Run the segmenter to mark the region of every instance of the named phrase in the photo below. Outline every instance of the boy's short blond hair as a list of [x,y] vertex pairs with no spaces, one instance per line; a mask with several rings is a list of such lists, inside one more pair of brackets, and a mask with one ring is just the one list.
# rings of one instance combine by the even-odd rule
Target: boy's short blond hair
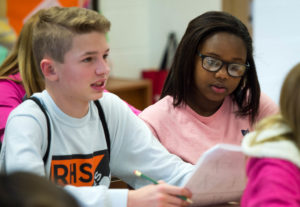
[[64,61],[64,56],[66,52],[70,50],[72,46],[72,42],[74,35],[80,34],[84,34],[96,31],[96,32],[105,33],[109,31],[110,27],[110,23],[104,16],[100,14],[95,11],[83,8],[73,7],[51,7],[44,12],[40,14],[40,18],[33,29],[33,51],[38,67],[41,61],[46,55],[61,63],[65,62]]

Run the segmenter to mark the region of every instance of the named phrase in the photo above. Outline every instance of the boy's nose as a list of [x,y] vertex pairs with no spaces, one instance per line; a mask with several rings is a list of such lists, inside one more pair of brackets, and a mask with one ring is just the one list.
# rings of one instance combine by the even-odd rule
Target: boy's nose
[[105,61],[99,61],[98,65],[97,63],[96,74],[99,75],[103,74],[107,74],[111,71],[110,70],[108,63]]

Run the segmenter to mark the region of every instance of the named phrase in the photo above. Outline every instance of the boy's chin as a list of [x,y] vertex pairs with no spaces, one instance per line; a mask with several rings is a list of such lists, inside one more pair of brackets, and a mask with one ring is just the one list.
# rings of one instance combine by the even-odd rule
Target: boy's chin
[[103,93],[103,92],[96,95],[91,98],[91,101],[94,101],[99,99],[103,97]]

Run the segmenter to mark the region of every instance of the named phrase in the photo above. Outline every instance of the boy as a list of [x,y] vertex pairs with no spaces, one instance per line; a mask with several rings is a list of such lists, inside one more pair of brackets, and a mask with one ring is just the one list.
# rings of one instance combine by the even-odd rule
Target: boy
[[[52,7],[40,15],[40,19],[34,27],[33,44],[34,55],[45,79],[45,91],[33,95],[42,103],[50,120],[48,129],[45,116],[37,104],[30,100],[25,101],[11,113],[7,122],[3,146],[0,157],[2,171],[9,173],[20,170],[33,172],[40,175],[49,177],[53,181],[62,185],[77,198],[82,206],[164,206],[168,205],[179,206],[187,206],[187,202],[180,199],[175,195],[191,197],[191,193],[186,189],[169,185],[163,182],[158,185],[151,185],[135,190],[108,190],[111,174],[120,178],[136,189],[150,183],[133,175],[133,170],[139,170],[155,179],[164,180],[168,183],[175,185],[182,185],[194,169],[192,165],[185,163],[177,157],[168,153],[154,137],[146,125],[139,118],[134,115],[123,101],[113,94],[103,92],[109,73],[107,59],[109,52],[109,47],[106,41],[105,34],[110,28],[110,22],[101,15],[94,11],[80,8],[66,8]],[[106,122],[100,119],[102,106]],[[92,101],[100,99],[100,108]],[[47,140],[49,126],[51,134],[51,139]]]

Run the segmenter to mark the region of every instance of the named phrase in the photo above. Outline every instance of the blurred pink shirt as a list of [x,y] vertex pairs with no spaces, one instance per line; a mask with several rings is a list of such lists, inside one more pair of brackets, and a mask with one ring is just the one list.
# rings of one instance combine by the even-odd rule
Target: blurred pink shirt
[[289,161],[280,159],[272,158],[251,158],[247,165],[247,169],[248,183],[243,195],[241,202],[241,207],[300,207],[300,169],[296,165]]
[[[25,94],[25,90],[22,84],[21,83],[17,83],[11,80],[7,79],[0,79],[0,131],[0,135],[1,143],[3,140],[4,130],[9,113],[22,102],[22,100]],[[20,74],[18,73],[14,75],[10,75],[9,77],[16,80],[21,80]]]

